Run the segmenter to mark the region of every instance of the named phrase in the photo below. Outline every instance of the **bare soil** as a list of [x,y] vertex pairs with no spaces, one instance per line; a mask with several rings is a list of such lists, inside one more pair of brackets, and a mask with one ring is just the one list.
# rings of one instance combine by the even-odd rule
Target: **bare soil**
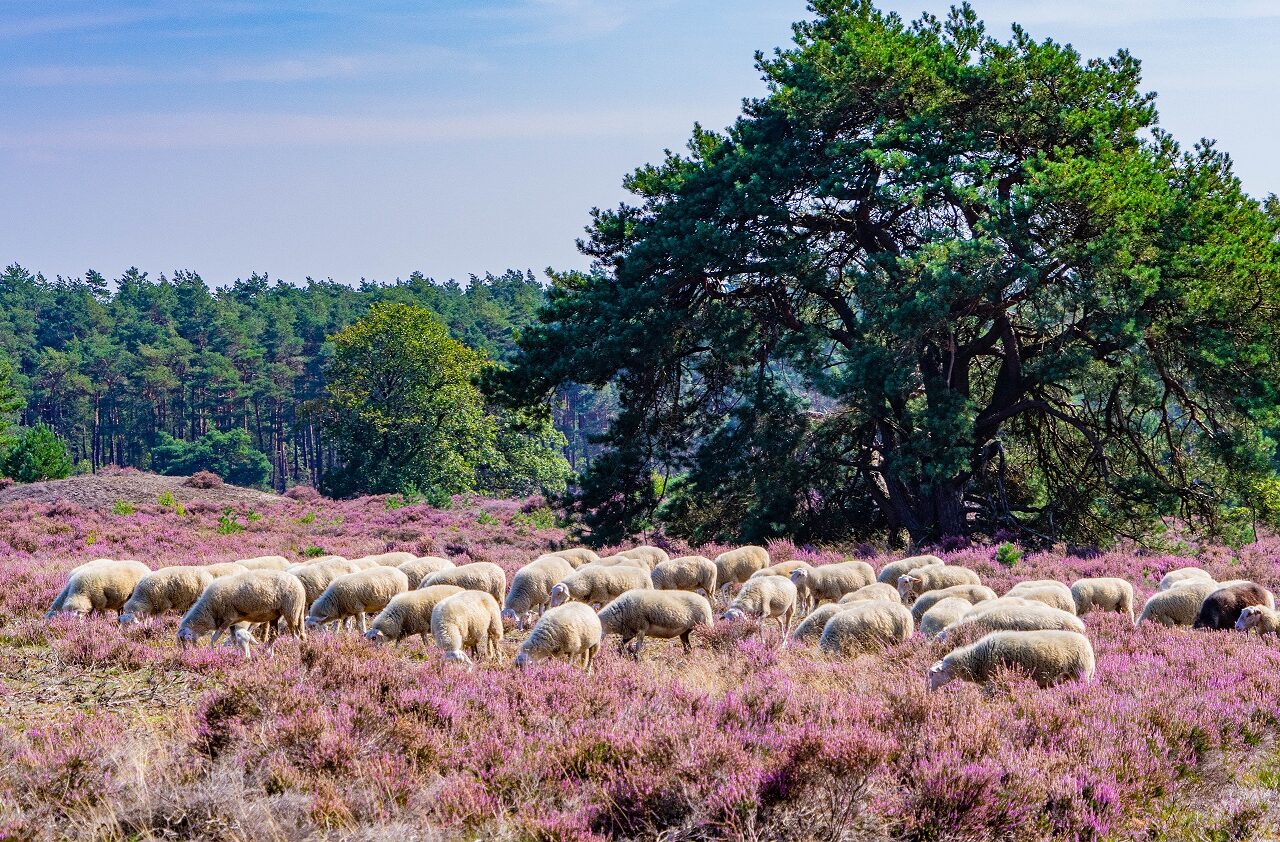
[[169,492],[176,501],[187,504],[197,501],[207,501],[222,506],[266,504],[282,500],[280,496],[254,489],[226,484],[216,488],[194,488],[185,484],[189,478],[184,476],[164,476],[138,471],[118,471],[72,477],[67,479],[13,486],[0,491],[0,505],[22,501],[52,502],[62,500],[97,509],[110,509],[118,500],[136,504],[154,504],[163,493]]

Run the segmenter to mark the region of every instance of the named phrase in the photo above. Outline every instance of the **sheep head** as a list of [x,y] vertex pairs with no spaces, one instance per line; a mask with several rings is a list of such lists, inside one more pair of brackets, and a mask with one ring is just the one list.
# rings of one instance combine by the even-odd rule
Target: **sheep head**
[[899,577],[897,584],[899,595],[905,600],[915,597],[915,589],[922,580],[909,574],[905,574]]
[[569,591],[567,586],[563,583],[558,583],[552,589],[550,595],[550,606],[555,607],[563,604],[569,600]]
[[928,686],[931,691],[941,688],[955,679],[954,669],[943,661],[939,660],[929,668],[928,675]]

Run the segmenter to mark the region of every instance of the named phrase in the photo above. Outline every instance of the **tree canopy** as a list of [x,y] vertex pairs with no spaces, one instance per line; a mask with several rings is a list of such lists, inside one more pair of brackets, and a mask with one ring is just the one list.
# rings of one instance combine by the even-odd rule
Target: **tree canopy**
[[794,45],[756,61],[769,87],[723,134],[695,128],[687,153],[639,168],[625,181],[636,202],[596,212],[582,251],[596,261],[593,273],[561,277],[502,388],[511,402],[535,402],[568,383],[616,386],[622,406],[603,440],[609,449],[587,471],[576,505],[597,534],[610,538],[664,517],[672,529],[707,538],[757,539],[786,532],[809,538],[906,532],[915,541],[1003,530],[1085,542],[1147,532],[1161,517],[1176,516],[1220,532],[1243,519],[1276,517],[1278,499],[1269,429],[1276,425],[1280,214],[1245,194],[1226,155],[1206,141],[1186,150],[1158,128],[1154,95],[1142,91],[1139,61],[1126,52],[1087,61],[1068,45],[1034,38],[1017,26],[1008,41],[991,37],[967,5],[909,23],[859,0],[815,0],[813,19],[795,25]]

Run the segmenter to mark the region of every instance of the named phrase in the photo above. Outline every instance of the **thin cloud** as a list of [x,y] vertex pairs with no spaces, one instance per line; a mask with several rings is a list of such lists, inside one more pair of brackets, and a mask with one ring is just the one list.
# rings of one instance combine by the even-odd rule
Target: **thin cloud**
[[640,16],[671,5],[676,0],[514,0],[503,4],[475,10],[475,16],[488,19],[502,19],[514,25],[520,30],[513,38],[520,41],[554,41],[579,40],[602,36],[616,31]]
[[176,149],[275,147],[385,146],[437,142],[570,138],[581,139],[683,133],[692,125],[693,117],[684,110],[659,110],[621,109],[601,112],[499,114],[428,117],[347,116],[285,113],[239,113],[197,112],[131,115],[33,130],[0,130],[0,150],[17,151],[34,148],[49,150]]
[[[1003,17],[1026,25],[1071,24],[1104,26],[1218,20],[1272,20],[1280,18],[1280,5],[1273,0],[1230,0],[1170,2],[1166,0],[1078,0],[1069,4],[1057,0],[980,0],[973,5],[981,18],[991,19]],[[914,17],[916,8],[913,4],[895,3],[905,16]],[[944,12],[947,4],[938,4]]]

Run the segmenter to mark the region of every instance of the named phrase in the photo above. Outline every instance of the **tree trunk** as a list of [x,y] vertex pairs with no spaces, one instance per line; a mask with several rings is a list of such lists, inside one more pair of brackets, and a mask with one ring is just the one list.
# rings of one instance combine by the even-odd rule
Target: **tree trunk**
[[964,536],[968,531],[963,500],[965,484],[962,480],[952,479],[934,487],[931,495],[937,533],[937,537]]

